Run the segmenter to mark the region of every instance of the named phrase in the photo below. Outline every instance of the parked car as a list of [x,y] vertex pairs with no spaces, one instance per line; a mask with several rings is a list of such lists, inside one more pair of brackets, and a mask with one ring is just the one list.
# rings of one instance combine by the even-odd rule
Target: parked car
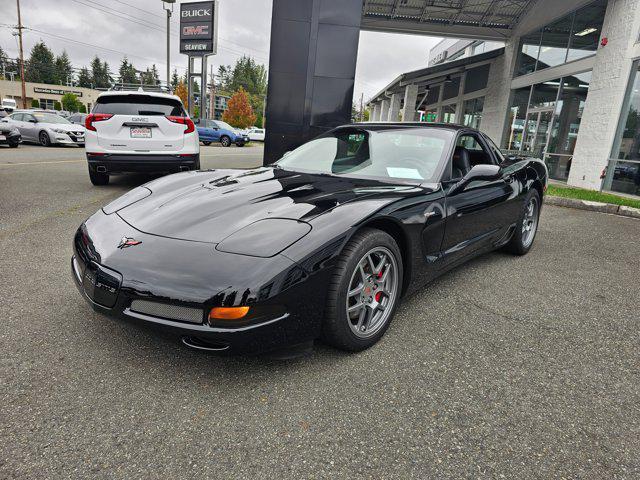
[[0,108],[7,111],[8,112],[13,112],[17,107],[17,103],[15,99],[7,98],[3,98],[0,102]]
[[17,110],[8,117],[3,120],[15,126],[20,132],[23,141],[28,142],[38,143],[43,146],[58,145],[73,145],[84,146],[85,142],[85,128],[71,123],[59,115],[40,110]]
[[[372,346],[384,335],[403,296],[415,291],[441,274],[481,254],[502,248],[520,256],[528,253],[534,242],[549,174],[544,163],[536,159],[506,159],[489,138],[475,129],[447,124],[381,123],[341,126],[284,155],[275,165],[248,170],[211,170],[167,176],[133,190],[98,211],[80,226],[74,238],[71,274],[83,298],[99,313],[140,322],[178,334],[186,345],[208,351],[265,351],[320,339],[342,350],[359,351]],[[513,268],[536,268],[535,262],[514,262]],[[505,281],[492,280],[501,289]]]
[[196,170],[200,168],[200,156],[198,134],[179,97],[165,93],[138,91],[129,92],[123,91],[111,91],[100,94],[90,114],[84,119],[87,131],[86,150],[90,180],[95,185],[108,185],[110,175],[131,172],[166,173],[188,170]]
[[251,141],[262,141],[262,143],[265,139],[265,129],[264,129],[253,127],[254,128],[250,128],[247,132],[247,135]]
[[[21,135],[19,131],[15,126],[10,124],[6,122],[0,121],[0,145],[5,144],[10,146],[8,147],[17,148],[21,141]],[[0,113],[0,118],[2,118],[1,115]]]
[[68,119],[71,123],[84,126],[85,124],[85,120],[87,116],[87,114],[81,113],[74,113],[68,117]]
[[243,133],[225,122],[218,120],[202,120],[197,127],[199,137],[203,144],[208,146],[213,142],[220,142],[224,147],[228,147],[232,144],[236,144],[240,148],[250,141],[246,133]]

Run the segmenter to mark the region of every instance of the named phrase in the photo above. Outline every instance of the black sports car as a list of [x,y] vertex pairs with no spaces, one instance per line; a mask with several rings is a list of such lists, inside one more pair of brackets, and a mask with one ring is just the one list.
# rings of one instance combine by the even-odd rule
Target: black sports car
[[0,145],[4,144],[8,145],[13,148],[17,148],[21,141],[21,135],[17,128],[7,123],[0,121]]
[[358,351],[373,345],[385,332],[403,295],[474,256],[503,247],[521,256],[529,251],[534,240],[547,181],[547,169],[539,159],[505,158],[489,138],[474,129],[450,125],[401,123],[389,124],[362,124],[339,127],[290,152],[272,166],[246,170],[189,171],[161,178],[134,189],[97,212],[82,224],[75,235],[71,272],[79,290],[97,312],[172,330],[181,336],[185,344],[202,350],[262,352],[319,339],[344,350]]

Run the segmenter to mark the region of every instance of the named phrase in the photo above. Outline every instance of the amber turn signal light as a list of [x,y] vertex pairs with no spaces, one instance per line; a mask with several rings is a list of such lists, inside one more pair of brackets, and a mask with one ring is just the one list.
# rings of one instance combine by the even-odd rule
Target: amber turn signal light
[[209,315],[209,319],[214,320],[237,320],[242,318],[246,316],[249,311],[249,306],[244,306],[242,307],[216,307],[212,308]]

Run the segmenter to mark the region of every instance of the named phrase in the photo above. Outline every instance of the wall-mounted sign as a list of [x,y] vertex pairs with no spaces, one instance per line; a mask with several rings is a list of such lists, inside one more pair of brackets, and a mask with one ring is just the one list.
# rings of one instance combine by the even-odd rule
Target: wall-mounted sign
[[218,1],[206,1],[204,2],[182,3],[180,7],[180,52],[190,55],[202,55],[215,54],[217,50],[217,23],[218,13],[217,9]]
[[77,91],[57,89],[52,88],[38,87],[33,87],[33,91],[36,93],[41,93],[55,95],[63,95],[67,93],[71,93],[81,98],[83,95],[81,91]]

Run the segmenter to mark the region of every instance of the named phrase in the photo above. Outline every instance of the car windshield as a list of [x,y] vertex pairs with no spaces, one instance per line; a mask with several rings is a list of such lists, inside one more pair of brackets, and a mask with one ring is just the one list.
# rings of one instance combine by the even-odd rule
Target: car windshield
[[159,97],[136,94],[130,95],[107,95],[99,98],[91,113],[99,113],[119,115],[136,115],[159,116],[184,116],[185,114],[182,104],[179,100],[166,97]]
[[396,179],[411,180],[419,182],[434,181],[439,167],[444,161],[454,136],[453,132],[445,129],[427,128],[411,128],[375,131],[368,131],[350,128],[339,130],[313,140],[290,152],[275,163],[278,167],[288,170],[372,178],[385,180]]
[[61,124],[71,124],[68,120],[56,114],[43,112],[34,112],[33,115],[39,123]]
[[232,131],[236,129],[228,124],[228,123],[221,121],[216,120],[216,123],[219,128],[224,129],[230,130]]

